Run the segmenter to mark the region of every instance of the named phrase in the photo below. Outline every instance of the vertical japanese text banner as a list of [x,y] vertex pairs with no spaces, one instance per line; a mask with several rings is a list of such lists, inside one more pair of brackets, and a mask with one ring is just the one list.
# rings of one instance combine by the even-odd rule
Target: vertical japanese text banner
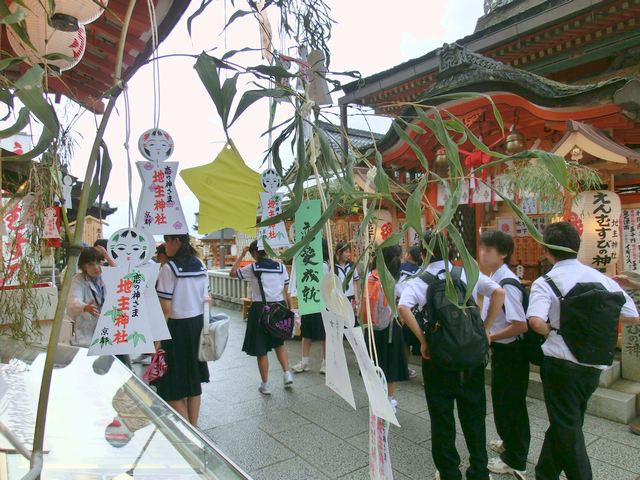
[[[299,311],[301,315],[319,313],[325,308],[320,291],[321,284],[323,277],[323,267],[322,238],[320,231],[306,247],[299,252],[295,258],[296,283],[297,287]],[[313,226],[321,219],[321,205],[320,200],[307,200],[302,203],[295,216],[295,222],[296,242],[301,241]]]

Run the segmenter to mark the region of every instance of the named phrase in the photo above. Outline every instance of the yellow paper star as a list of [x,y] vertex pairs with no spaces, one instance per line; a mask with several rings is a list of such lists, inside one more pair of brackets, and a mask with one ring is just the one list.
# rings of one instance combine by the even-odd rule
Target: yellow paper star
[[187,185],[198,199],[200,205],[198,230],[202,235],[224,228],[231,228],[250,235],[255,235],[255,228],[259,193],[262,189],[259,174],[248,167],[244,162],[233,143],[229,141],[217,156],[213,162],[202,166],[182,170],[180,174]]

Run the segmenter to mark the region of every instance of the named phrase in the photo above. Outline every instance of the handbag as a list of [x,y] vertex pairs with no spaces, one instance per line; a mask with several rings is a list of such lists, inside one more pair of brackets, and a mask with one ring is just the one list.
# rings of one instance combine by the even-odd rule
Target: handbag
[[199,361],[204,362],[215,361],[219,359],[225,350],[228,339],[228,335],[230,319],[225,315],[219,315],[215,316],[216,320],[212,324],[210,316],[210,309],[208,293],[208,289],[205,285],[204,299],[203,326],[199,339],[198,356]]
[[259,322],[267,333],[271,336],[277,339],[284,340],[292,338],[293,336],[295,321],[295,314],[285,306],[278,302],[267,302],[261,277],[262,272],[255,272],[259,286],[263,304],[263,308]]
[[168,367],[166,361],[165,356],[165,352],[163,349],[159,349],[153,354],[152,359],[150,364],[143,374],[142,378],[149,383],[152,383],[157,380],[163,377],[166,372]]

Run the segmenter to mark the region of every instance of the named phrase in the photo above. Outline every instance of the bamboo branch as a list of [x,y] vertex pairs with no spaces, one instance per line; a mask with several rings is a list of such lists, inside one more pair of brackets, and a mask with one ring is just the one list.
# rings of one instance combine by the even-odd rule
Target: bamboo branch
[[[121,32],[116,60],[114,89],[105,110],[95,137],[89,160],[79,201],[78,211],[72,244],[68,260],[68,266],[66,270],[60,291],[51,332],[48,344],[40,391],[34,435],[31,468],[37,468],[34,459],[42,457],[46,420],[54,360],[63,318],[77,259],[81,250],[85,219],[88,204],[90,185],[93,175],[101,143],[111,114],[115,106],[119,94],[123,86],[121,78],[123,59],[127,33],[134,9],[137,0],[130,0]],[[41,478],[38,473],[37,478]]]

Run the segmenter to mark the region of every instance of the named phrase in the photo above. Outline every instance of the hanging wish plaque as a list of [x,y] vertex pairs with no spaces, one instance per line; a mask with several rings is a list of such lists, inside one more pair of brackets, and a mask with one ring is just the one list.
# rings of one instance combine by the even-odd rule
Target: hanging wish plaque
[[[261,220],[264,221],[274,217],[282,213],[282,196],[278,191],[282,183],[281,178],[274,169],[267,169],[261,176],[261,183],[266,192],[260,192]],[[262,227],[258,227],[257,238],[259,249],[264,249],[264,241],[272,248],[289,247],[290,245],[285,223],[281,221],[274,224]]]
[[142,134],[139,140],[139,149],[141,153],[148,161],[135,162],[142,181],[142,186],[135,223],[137,227],[144,228],[153,235],[178,234],[188,234],[188,226],[180,202],[175,182],[179,162],[170,162],[166,161],[173,152],[174,144],[170,135],[162,129],[151,129]]

